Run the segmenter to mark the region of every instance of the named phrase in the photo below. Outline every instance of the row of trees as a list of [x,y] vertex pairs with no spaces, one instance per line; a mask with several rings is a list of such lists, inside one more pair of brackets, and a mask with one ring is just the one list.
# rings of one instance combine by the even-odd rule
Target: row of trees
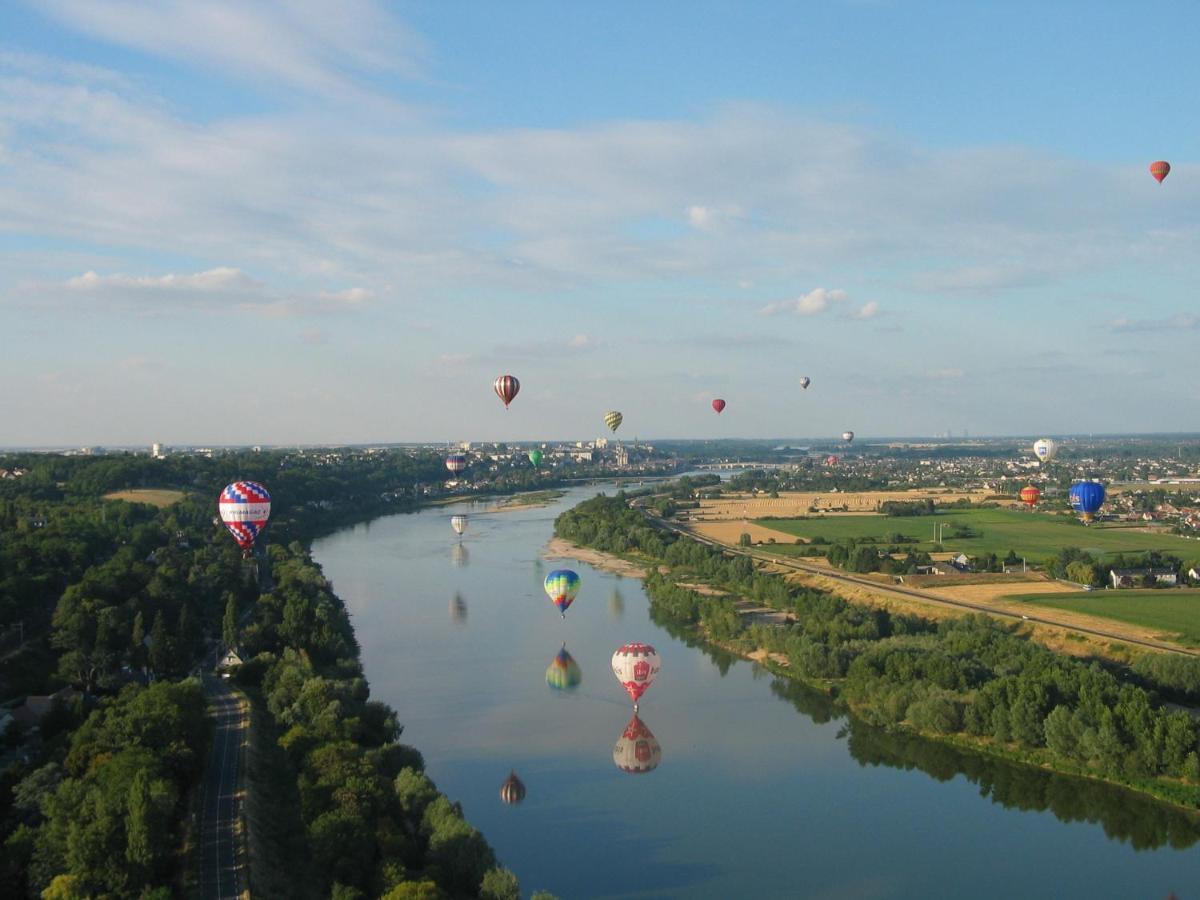
[[358,657],[358,649],[346,611],[318,567],[299,543],[270,549],[276,588],[261,597],[243,637],[243,651],[254,656],[241,670],[238,678],[263,698],[255,713],[271,715],[280,734],[279,743],[297,783],[314,895],[338,898],[476,896],[517,899],[520,895],[515,875],[499,866],[485,838],[464,819],[461,808],[440,793],[426,775],[419,751],[398,742],[402,729],[390,707],[371,699]]
[[[838,697],[869,723],[939,735],[958,735],[1029,761],[1127,783],[1191,806],[1200,805],[1200,724],[1190,714],[1163,706],[1155,695],[1157,669],[1143,668],[1139,685],[1094,664],[1056,654],[982,615],[939,622],[858,606],[826,593],[790,585],[782,576],[758,571],[748,557],[723,553],[693,541],[657,534],[643,546],[637,528],[628,531],[635,549],[670,567],[669,575],[651,574],[646,583],[654,609],[677,622],[700,629],[707,637],[743,651],[763,648],[787,656],[790,674],[827,681]],[[555,525],[562,536],[578,541],[581,535],[606,535],[629,515],[623,498],[598,497],[562,515]],[[744,627],[731,596],[703,596],[678,584],[701,580],[791,614],[794,625]],[[1200,684],[1200,661],[1182,659],[1170,668],[1171,686]]]

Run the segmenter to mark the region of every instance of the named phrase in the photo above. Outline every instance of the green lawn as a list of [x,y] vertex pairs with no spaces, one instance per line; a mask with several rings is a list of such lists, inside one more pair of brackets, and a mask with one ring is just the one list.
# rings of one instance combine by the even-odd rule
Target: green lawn
[[1063,594],[1032,594],[1015,596],[1010,598],[1049,608],[1075,611],[1151,628],[1165,635],[1179,635],[1182,643],[1200,647],[1200,589],[1163,589],[1159,590],[1112,590]]
[[[944,549],[975,556],[991,552],[1003,556],[1010,550],[1040,563],[1067,547],[1078,547],[1101,557],[1109,554],[1155,550],[1171,553],[1188,561],[1200,558],[1200,544],[1171,534],[1151,534],[1136,529],[1106,525],[1083,526],[1072,517],[997,508],[950,510],[926,517],[851,516],[838,515],[822,518],[779,520],[758,520],[756,524],[806,538],[821,536],[832,542],[844,539],[872,536],[884,539],[890,534],[899,533],[920,540],[914,549],[929,551],[933,547],[933,523],[946,526],[942,531]],[[979,536],[964,538],[950,537],[955,526],[968,526]]]

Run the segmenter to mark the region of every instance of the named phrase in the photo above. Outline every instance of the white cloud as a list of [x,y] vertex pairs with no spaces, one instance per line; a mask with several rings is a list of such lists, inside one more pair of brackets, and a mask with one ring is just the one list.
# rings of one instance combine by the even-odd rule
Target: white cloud
[[158,276],[117,273],[103,275],[92,271],[57,282],[35,282],[21,285],[15,293],[16,301],[43,306],[50,304],[71,304],[83,301],[93,305],[157,314],[164,314],[183,309],[252,311],[274,317],[286,317],[352,310],[360,307],[374,298],[372,292],[362,288],[350,288],[338,291],[288,292],[276,289],[236,268],[220,267],[195,273],[170,273]]
[[336,5],[317,0],[163,0],[148,4],[132,0],[36,0],[37,11],[76,31],[159,57],[182,60],[214,70],[323,93],[347,90],[359,72],[396,72],[412,76],[419,71],[423,48],[421,42],[375,0],[341,0]]
[[875,318],[880,312],[880,306],[878,302],[873,300],[867,302],[860,307],[850,312],[850,318],[863,320]]
[[1200,330],[1200,315],[1185,313],[1180,313],[1172,316],[1158,319],[1132,319],[1123,316],[1113,319],[1109,324],[1109,329],[1114,332],[1163,332]]
[[835,305],[848,301],[848,294],[843,290],[838,289],[830,290],[823,288],[817,288],[808,293],[792,299],[770,303],[759,310],[760,315],[771,316],[789,312],[802,316],[809,316],[824,313]]

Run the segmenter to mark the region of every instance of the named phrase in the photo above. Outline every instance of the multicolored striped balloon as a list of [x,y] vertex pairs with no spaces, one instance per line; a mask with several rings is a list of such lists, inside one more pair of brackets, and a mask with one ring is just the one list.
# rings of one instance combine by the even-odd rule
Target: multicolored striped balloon
[[1149,169],[1151,175],[1155,178],[1157,182],[1161,184],[1165,178],[1169,173],[1171,169],[1169,162],[1160,160],[1150,164]]
[[574,571],[565,569],[551,571],[544,580],[544,590],[565,619],[565,611],[572,604],[580,589],[581,579]]
[[271,496],[264,486],[256,482],[238,481],[225,486],[219,497],[219,512],[221,519],[241,548],[250,549],[269,519],[271,504]]
[[512,401],[517,395],[520,389],[520,384],[517,378],[511,375],[504,374],[497,377],[494,383],[494,389],[496,394],[502,401],[506,409]]
[[564,645],[557,654],[546,671],[545,678],[548,685],[555,690],[564,691],[572,690],[580,685],[582,678],[581,670],[576,661],[566,649]]
[[455,476],[465,470],[468,464],[467,458],[464,454],[458,453],[447,456],[445,463],[446,468]]
[[609,429],[615,433],[623,421],[623,416],[621,412],[617,411],[608,411],[604,417],[604,422]]
[[467,528],[468,523],[468,519],[467,515],[457,514],[450,517],[450,524],[455,533],[460,536],[464,534]]

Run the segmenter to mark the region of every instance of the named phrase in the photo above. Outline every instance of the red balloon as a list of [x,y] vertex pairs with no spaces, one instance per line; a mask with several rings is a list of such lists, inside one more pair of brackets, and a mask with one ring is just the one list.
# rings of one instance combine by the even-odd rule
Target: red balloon
[[497,377],[494,383],[494,390],[504,404],[506,409],[519,392],[520,388],[520,384],[517,378],[511,375],[504,374]]
[[1031,508],[1036,505],[1040,497],[1040,491],[1036,486],[1030,485],[1021,489],[1019,493],[1020,500],[1025,503]]
[[1161,184],[1162,182],[1169,173],[1171,168],[1169,162],[1165,161],[1156,161],[1150,164],[1149,169],[1152,176]]
[[722,412],[726,405],[726,401],[722,399],[718,398],[712,401],[712,408],[719,414]]

